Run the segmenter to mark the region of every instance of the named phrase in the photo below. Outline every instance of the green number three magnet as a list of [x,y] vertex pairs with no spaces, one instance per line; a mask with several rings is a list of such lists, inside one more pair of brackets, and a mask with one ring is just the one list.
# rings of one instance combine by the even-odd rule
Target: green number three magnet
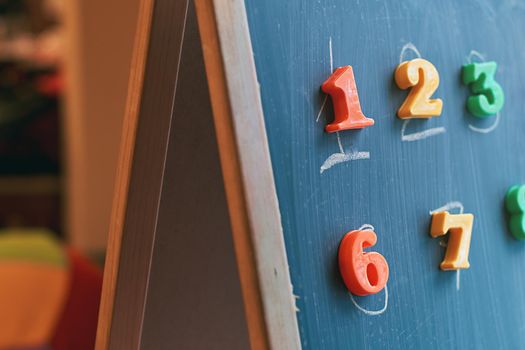
[[470,85],[470,90],[474,95],[469,96],[467,100],[467,108],[470,113],[477,117],[483,118],[498,113],[504,105],[504,93],[500,85],[493,79],[497,69],[497,62],[490,62],[473,63],[464,65],[462,71],[462,80],[465,85]]

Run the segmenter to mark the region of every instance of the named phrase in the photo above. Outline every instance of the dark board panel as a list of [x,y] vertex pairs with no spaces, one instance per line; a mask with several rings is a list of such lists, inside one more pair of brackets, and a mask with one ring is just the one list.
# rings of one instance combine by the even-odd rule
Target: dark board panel
[[249,348],[248,336],[224,190],[202,53],[193,4],[189,8],[182,50],[180,72],[174,101],[172,122],[170,132],[160,207],[153,251],[141,338],[141,349],[207,349],[228,349],[237,350]]
[[[525,246],[511,237],[506,228],[503,198],[509,185],[525,182],[525,125],[523,95],[525,91],[525,41],[520,39],[525,31],[525,1],[361,1],[245,0],[262,99],[294,292],[297,296],[298,315],[302,344],[305,349],[388,348],[412,349],[431,348],[519,348],[525,344],[524,262]],[[364,224],[374,225],[379,240],[373,250],[382,253],[390,264],[387,309],[378,315],[365,314],[354,305],[340,278],[337,265],[338,244],[345,233]],[[407,93],[394,86],[393,73],[401,58],[413,59],[418,54],[435,64],[442,82],[434,95],[444,101],[442,116],[427,121],[415,120],[406,124],[394,115]],[[323,132],[324,125],[334,117],[330,99],[316,121],[325,98],[319,87],[330,74],[331,60],[334,67],[353,65],[362,108],[366,116],[376,119],[376,125],[360,131],[344,131],[337,135]],[[461,273],[440,271],[438,266],[444,255],[443,241],[429,237],[430,211],[449,204],[453,214],[462,210],[475,215],[470,254],[470,269]],[[469,92],[460,79],[461,66],[469,60],[495,60],[499,65],[496,79],[504,89],[506,101],[500,116],[479,120],[468,114],[465,105]],[[354,300],[366,310],[381,310],[385,304],[385,291],[375,295]]]

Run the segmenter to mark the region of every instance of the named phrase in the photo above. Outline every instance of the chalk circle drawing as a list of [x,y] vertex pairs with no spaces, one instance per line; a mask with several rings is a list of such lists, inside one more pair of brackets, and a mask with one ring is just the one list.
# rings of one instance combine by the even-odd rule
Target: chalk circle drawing
[[[428,213],[431,215],[437,212],[449,211],[449,212],[456,209],[458,210],[459,214],[463,214],[464,210],[464,207],[462,203],[458,201],[452,201],[450,202],[449,202],[443,206],[433,210]],[[460,289],[460,274],[461,270],[457,269],[459,270],[456,270],[456,290],[459,291]],[[442,239],[439,244],[446,249],[447,245]]]
[[[419,132],[412,133],[410,134],[406,134],[407,125],[411,123],[411,119],[407,119],[403,121],[401,132],[401,140],[404,142],[411,142],[420,140],[425,139],[429,137],[441,134],[446,132],[446,129],[443,127],[438,127],[432,128]],[[402,48],[399,58],[399,63],[405,62],[406,58],[410,52],[418,58],[422,57],[419,51],[416,46],[412,43],[408,41]]]
[[[336,136],[339,149],[339,152],[334,153],[329,156],[323,163],[320,168],[320,174],[329,169],[334,165],[350,161],[369,159],[370,157],[370,153],[366,151],[363,152],[359,151],[351,151],[350,153],[346,153],[342,145],[341,138],[339,132],[336,132]],[[332,37],[329,37],[329,48],[330,70],[331,75],[334,69],[333,62]],[[323,101],[320,109],[318,113],[316,118],[316,122],[318,122],[325,108],[328,99],[328,95],[326,95]]]
[[[500,112],[497,112],[496,117],[492,125],[486,128],[478,128],[471,124],[468,125],[469,129],[470,129],[475,132],[482,133],[486,134],[491,132],[497,128],[499,124],[500,120]],[[475,50],[471,50],[468,56],[467,57],[467,61],[470,65],[470,63],[479,62],[485,62],[486,60],[485,55],[482,54]]]
[[[386,284],[384,289],[385,293],[385,299],[383,308],[379,310],[368,310],[359,305],[352,293],[349,292],[350,297],[352,302],[356,308],[367,315],[372,316],[380,315],[381,314],[385,312],[388,306],[388,298],[389,298],[387,285]],[[364,224],[357,230],[361,231],[366,230],[371,231],[375,231],[374,227],[372,225],[368,224]]]

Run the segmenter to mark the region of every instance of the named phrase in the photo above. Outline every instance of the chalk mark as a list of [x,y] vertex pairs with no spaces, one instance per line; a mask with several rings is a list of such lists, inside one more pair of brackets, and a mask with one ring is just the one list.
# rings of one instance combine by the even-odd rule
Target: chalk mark
[[338,145],[340,152],[341,153],[345,153],[344,150],[339,132],[336,132],[336,134]]
[[444,206],[440,207],[429,212],[431,215],[438,212],[449,211],[456,209],[460,210],[459,211],[459,214],[463,214],[464,210],[464,207],[462,203],[458,201],[453,201],[446,203]]
[[328,95],[326,95],[324,99],[320,109],[317,116],[316,121],[317,122],[318,122],[320,118],[325,107],[325,105],[328,99]]
[[[472,131],[486,134],[491,132],[496,129],[499,124],[500,120],[500,113],[498,112],[495,119],[494,123],[490,126],[486,128],[479,128],[469,123],[468,126]],[[475,50],[471,50],[468,56],[467,55],[467,60],[469,64],[477,61],[478,62],[485,62],[486,60],[485,55]],[[475,61],[472,59],[476,58],[476,60]]]
[[342,152],[340,153],[334,153],[329,156],[320,167],[320,173],[322,174],[324,171],[329,169],[335,165],[346,162],[351,161],[357,160],[370,159],[370,152],[354,151],[355,152],[347,153]]
[[475,61],[480,62],[485,62],[486,60],[485,55],[475,50],[471,50],[467,58],[468,63],[473,63],[473,58],[476,58],[479,59]]
[[375,231],[374,225],[373,227],[371,224],[365,224],[361,226],[358,230],[359,231]]
[[330,73],[334,72],[333,71],[333,57],[332,42],[332,38],[330,35],[329,40],[329,47],[330,63]]
[[468,126],[471,130],[475,132],[482,133],[486,134],[491,132],[495,129],[496,129],[499,124],[500,118],[500,114],[499,111],[496,115],[496,118],[494,123],[490,127],[484,128],[478,128],[470,124]]
[[422,56],[416,46],[411,42],[407,42],[402,48],[399,59],[399,63],[401,63],[404,61],[406,53],[411,51],[418,57],[416,58],[421,58]]
[[388,289],[386,284],[384,288],[385,294],[385,302],[383,308],[379,310],[368,310],[359,305],[352,294],[352,293],[349,292],[350,297],[352,302],[356,308],[367,315],[372,316],[376,316],[381,314],[385,312],[388,306]]
[[440,127],[432,128],[419,132],[417,132],[409,134],[405,134],[405,129],[406,131],[407,126],[411,120],[407,118],[403,123],[401,131],[401,140],[406,142],[410,142],[420,140],[437,135],[443,133],[447,132],[446,131],[445,127]]
[[[332,42],[332,38],[330,35],[329,40],[329,47],[330,67],[330,75],[333,71],[333,57]],[[328,99],[328,95],[326,95],[324,99],[320,109],[317,116],[316,121],[317,123],[319,120],[321,115],[324,110],[326,103]]]
[[[422,131],[409,134],[405,134],[407,127],[411,120],[412,119],[406,119],[403,123],[401,131],[401,140],[404,142],[411,142],[420,140],[424,139],[441,134],[446,132],[446,127],[440,127],[432,128]],[[418,57],[416,58],[421,58],[422,56],[416,46],[412,42],[407,42],[402,48],[399,58],[399,63],[403,62],[408,52],[414,53]]]
[[[443,206],[439,208],[433,210],[428,213],[431,215],[434,213],[446,211],[450,211],[454,209],[458,209],[459,213],[459,214],[463,214],[464,210],[464,207],[462,203],[458,201],[452,201],[447,203]],[[456,290],[459,291],[460,289],[460,276],[461,270],[456,270]],[[447,244],[442,240],[439,244],[443,247],[447,247]]]

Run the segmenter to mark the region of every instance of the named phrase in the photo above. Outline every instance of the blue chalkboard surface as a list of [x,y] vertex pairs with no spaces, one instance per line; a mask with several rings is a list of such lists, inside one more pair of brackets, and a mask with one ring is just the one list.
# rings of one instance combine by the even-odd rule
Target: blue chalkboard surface
[[[297,315],[303,349],[348,349],[371,348],[426,349],[432,348],[491,349],[525,348],[525,245],[510,235],[503,203],[506,190],[512,185],[525,183],[525,57],[525,1],[481,0],[406,1],[344,0],[322,1],[288,0],[245,0],[262,101],[294,293],[297,297]],[[390,272],[387,288],[378,294],[365,297],[352,297],[347,291],[339,274],[337,256],[339,243],[345,233],[372,224],[379,240],[372,250],[381,253],[388,261]],[[440,75],[440,85],[433,97],[444,100],[441,117],[404,121],[396,117],[396,112],[408,93],[395,86],[393,74],[399,62],[420,57],[433,63]],[[364,129],[330,134],[324,132],[324,126],[333,119],[332,101],[320,91],[320,86],[336,67],[352,65],[364,115],[375,120],[375,125]],[[471,268],[460,273],[438,269],[445,252],[446,240],[429,236],[430,212],[440,208],[455,213],[471,213],[475,216],[469,259]],[[480,119],[469,114],[465,104],[470,91],[461,81],[461,67],[468,62],[495,61],[499,65],[495,77],[505,92],[505,105],[498,115]]]

